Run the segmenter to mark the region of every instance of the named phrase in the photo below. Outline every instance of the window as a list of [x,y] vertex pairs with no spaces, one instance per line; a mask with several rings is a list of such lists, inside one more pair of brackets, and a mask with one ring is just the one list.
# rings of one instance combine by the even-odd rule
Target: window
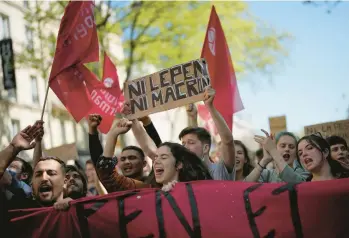
[[63,144],[67,143],[66,142],[66,137],[65,128],[65,124],[64,120],[61,120],[60,123],[61,129],[62,143]]
[[0,14],[0,41],[1,39],[10,38],[10,32],[9,17],[4,15]]
[[37,78],[35,76],[31,76],[31,82],[32,98],[32,102],[36,104],[39,104],[39,96],[38,91]]
[[29,2],[27,1],[23,1],[23,7],[27,9],[29,8]]
[[[17,100],[17,96],[16,89],[12,89],[6,90],[4,88],[3,82],[4,83],[2,71],[1,66],[0,67],[0,99],[3,99],[8,100],[12,102],[16,102]],[[0,61],[0,66],[1,64],[1,59]]]
[[27,42],[27,49],[29,50],[33,50],[34,46],[33,32],[31,28],[27,26],[26,25],[25,30]]
[[19,133],[20,129],[20,121],[18,120],[12,119],[11,122],[11,141],[13,137]]

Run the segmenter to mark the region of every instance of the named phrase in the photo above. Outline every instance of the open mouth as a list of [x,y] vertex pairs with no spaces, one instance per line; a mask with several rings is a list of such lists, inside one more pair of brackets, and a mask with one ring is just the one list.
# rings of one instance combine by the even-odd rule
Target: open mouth
[[52,191],[52,186],[47,185],[43,185],[39,187],[39,193],[43,196],[45,196],[49,195]]
[[131,172],[132,171],[132,167],[124,167],[123,171],[124,169],[124,172]]
[[339,156],[337,160],[342,161],[344,161],[346,158],[344,156],[340,156],[340,158]]
[[310,163],[314,161],[310,158],[306,158],[304,161],[305,165],[308,165]]
[[290,155],[289,154],[285,154],[284,153],[283,158],[286,160],[290,159]]
[[164,170],[165,169],[159,168],[155,168],[155,176],[161,176],[163,174]]

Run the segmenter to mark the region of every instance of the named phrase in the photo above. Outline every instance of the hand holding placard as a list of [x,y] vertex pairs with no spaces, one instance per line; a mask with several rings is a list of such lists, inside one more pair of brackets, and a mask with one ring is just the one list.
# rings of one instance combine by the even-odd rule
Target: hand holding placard
[[188,104],[204,100],[204,89],[208,86],[210,86],[210,79],[206,62],[204,59],[198,59],[179,65],[177,65],[150,75],[130,81],[125,82],[124,89],[125,97],[130,103],[131,114],[126,117],[131,120],[155,113],[187,105]]

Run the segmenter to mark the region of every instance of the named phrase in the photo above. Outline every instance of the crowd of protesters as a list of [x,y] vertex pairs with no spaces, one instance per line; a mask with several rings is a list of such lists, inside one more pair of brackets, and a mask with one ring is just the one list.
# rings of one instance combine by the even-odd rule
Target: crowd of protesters
[[[182,144],[170,142],[163,142],[149,116],[131,121],[125,118],[119,119],[113,128],[109,131],[104,149],[99,139],[98,127],[103,119],[100,115],[90,115],[88,120],[89,130],[89,147],[91,159],[86,163],[84,172],[80,166],[67,165],[58,157],[43,157],[41,146],[44,133],[44,121],[38,121],[24,129],[14,137],[9,145],[0,152],[0,210],[5,214],[0,214],[1,224],[8,221],[8,210],[15,209],[46,207],[52,206],[56,209],[65,210],[69,208],[70,201],[88,196],[97,196],[124,190],[148,188],[157,188],[167,191],[174,189],[177,182],[186,182],[200,180],[225,180],[230,181],[271,183],[288,182],[308,182],[338,179],[348,177],[349,161],[347,142],[339,136],[332,136],[325,139],[319,134],[308,135],[298,139],[292,132],[281,132],[274,136],[263,130],[264,136],[255,135],[254,140],[262,146],[251,160],[247,147],[240,141],[235,140],[226,122],[214,106],[215,90],[209,87],[205,92],[204,102],[211,115],[220,137],[218,159],[210,157],[211,135],[206,129],[197,126],[197,111],[195,106],[186,107],[191,126],[183,129],[178,136]],[[120,155],[115,156],[115,148],[119,136],[131,130],[140,147],[134,145],[123,148]],[[18,157],[19,152],[34,148],[33,159],[33,165]],[[127,101],[123,108],[123,115],[131,114],[130,106]],[[146,169],[149,165],[147,158],[152,160],[150,172]]]

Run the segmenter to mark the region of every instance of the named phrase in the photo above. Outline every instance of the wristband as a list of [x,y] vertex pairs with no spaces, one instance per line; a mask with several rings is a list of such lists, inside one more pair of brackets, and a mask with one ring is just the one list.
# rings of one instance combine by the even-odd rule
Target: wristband
[[262,170],[266,169],[266,167],[264,167],[259,163],[261,162],[256,163],[262,168]]

